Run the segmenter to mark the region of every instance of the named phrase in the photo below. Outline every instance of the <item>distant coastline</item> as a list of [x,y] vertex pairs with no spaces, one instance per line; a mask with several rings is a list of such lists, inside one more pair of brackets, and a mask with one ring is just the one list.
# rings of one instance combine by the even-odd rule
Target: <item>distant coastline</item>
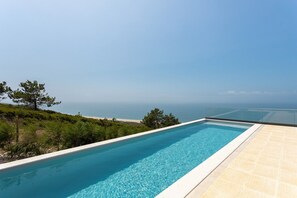
[[240,108],[268,108],[297,109],[297,104],[209,104],[205,103],[197,104],[159,104],[121,103],[77,103],[65,102],[57,106],[50,108],[53,110],[71,115],[75,115],[79,114],[83,116],[96,118],[101,119],[107,118],[110,119],[115,118],[119,121],[121,120],[131,122],[138,122],[152,109],[156,107],[162,109],[166,113],[173,113],[181,122],[185,122],[198,119],[205,117],[216,115],[232,111],[232,110]]
[[113,120],[115,119],[116,121],[125,122],[140,123],[141,121],[142,120],[129,119],[115,118],[105,118],[101,117],[89,116],[84,116],[82,117],[88,118],[100,120],[102,119]]

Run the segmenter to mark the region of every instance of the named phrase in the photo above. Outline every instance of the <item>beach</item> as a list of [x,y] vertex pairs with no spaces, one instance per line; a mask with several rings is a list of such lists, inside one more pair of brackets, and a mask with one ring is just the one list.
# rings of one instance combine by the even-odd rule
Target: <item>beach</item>
[[109,120],[113,120],[115,119],[116,121],[125,122],[140,123],[141,121],[142,120],[129,119],[115,118],[105,118],[101,117],[89,116],[84,116],[82,117],[88,118],[100,120],[105,119]]

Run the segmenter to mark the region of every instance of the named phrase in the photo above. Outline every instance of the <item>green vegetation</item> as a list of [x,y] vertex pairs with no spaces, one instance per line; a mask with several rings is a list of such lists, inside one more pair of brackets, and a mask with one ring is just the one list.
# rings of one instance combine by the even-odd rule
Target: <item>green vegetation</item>
[[106,119],[94,119],[82,117],[80,113],[75,116],[59,113],[48,110],[40,110],[41,105],[53,106],[62,102],[56,102],[56,97],[50,97],[45,90],[45,84],[40,84],[36,81],[31,81],[27,80],[26,82],[21,82],[18,89],[14,90],[7,86],[5,80],[0,85],[0,101],[8,97],[14,102],[21,105],[18,106],[6,104],[0,104],[0,153],[2,160],[7,161],[24,158],[78,146],[118,137],[124,136],[162,127],[178,124],[179,120],[172,114],[164,115],[162,111],[156,108],[146,115],[143,119],[141,123],[132,123],[118,122],[114,117],[111,121]]
[[46,110],[33,110],[32,108],[25,106],[19,106],[4,104],[0,104],[0,152],[4,160],[7,161],[24,158],[41,154],[91,143],[141,132],[149,130],[151,129],[143,124],[119,122],[115,120],[111,121],[105,119],[101,120],[86,118],[79,115],[73,116]]
[[161,110],[157,108],[155,108],[143,118],[142,123],[147,126],[151,128],[155,129],[159,128],[173,125],[178,124],[180,123],[178,119],[177,117],[176,119],[174,115],[170,113],[169,115],[164,115],[164,112]]
[[10,144],[13,138],[13,132],[14,130],[12,126],[4,122],[0,122],[0,147],[3,148],[6,144]]
[[50,107],[57,104],[59,104],[62,102],[55,102],[56,98],[55,97],[51,97],[46,93],[45,88],[45,84],[40,84],[36,81],[30,82],[32,81],[27,80],[26,82],[21,82],[19,86],[22,89],[18,89],[13,91],[10,90],[8,93],[9,98],[11,98],[13,102],[20,104],[18,103],[20,103],[37,110],[39,106],[43,105],[47,105],[47,107]]
[[1,82],[0,83],[0,101],[6,98],[4,95],[8,93],[10,91],[11,91],[10,87],[7,86],[5,81]]

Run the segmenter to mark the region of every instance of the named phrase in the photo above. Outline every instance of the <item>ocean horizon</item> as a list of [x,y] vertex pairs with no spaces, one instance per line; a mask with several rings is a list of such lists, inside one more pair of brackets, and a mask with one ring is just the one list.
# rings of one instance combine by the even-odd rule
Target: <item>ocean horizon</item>
[[219,103],[209,104],[205,103],[189,104],[164,104],[132,103],[88,103],[70,102],[66,102],[49,109],[60,112],[75,115],[79,114],[85,116],[90,116],[108,118],[128,119],[139,120],[143,119],[144,116],[154,108],[158,108],[164,111],[165,115],[171,113],[177,117],[182,122],[200,119],[201,118],[218,115],[232,111],[235,109],[256,109],[260,108],[271,109],[297,109],[297,104],[275,104],[277,103],[269,104],[258,104],[254,103],[246,104],[237,104]]

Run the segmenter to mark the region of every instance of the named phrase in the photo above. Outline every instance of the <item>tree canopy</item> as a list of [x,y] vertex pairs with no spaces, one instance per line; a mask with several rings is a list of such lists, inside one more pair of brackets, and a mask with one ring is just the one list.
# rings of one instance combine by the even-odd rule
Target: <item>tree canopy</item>
[[27,80],[26,82],[22,82],[19,84],[20,88],[21,89],[14,90],[9,92],[9,96],[12,100],[13,102],[17,103],[21,103],[25,105],[34,108],[36,111],[39,107],[40,106],[45,105],[48,107],[50,107],[54,105],[60,104],[62,102],[57,102],[55,97],[50,97],[46,92],[45,88],[45,84],[39,84],[36,80],[32,82],[32,81]]
[[180,123],[178,119],[171,113],[168,115],[164,115],[164,111],[157,108],[155,108],[143,118],[142,123],[147,126],[151,128],[155,129],[159,128],[173,125],[178,124]]
[[8,92],[10,91],[10,87],[7,86],[5,81],[1,82],[0,83],[0,101],[6,98],[4,95]]

